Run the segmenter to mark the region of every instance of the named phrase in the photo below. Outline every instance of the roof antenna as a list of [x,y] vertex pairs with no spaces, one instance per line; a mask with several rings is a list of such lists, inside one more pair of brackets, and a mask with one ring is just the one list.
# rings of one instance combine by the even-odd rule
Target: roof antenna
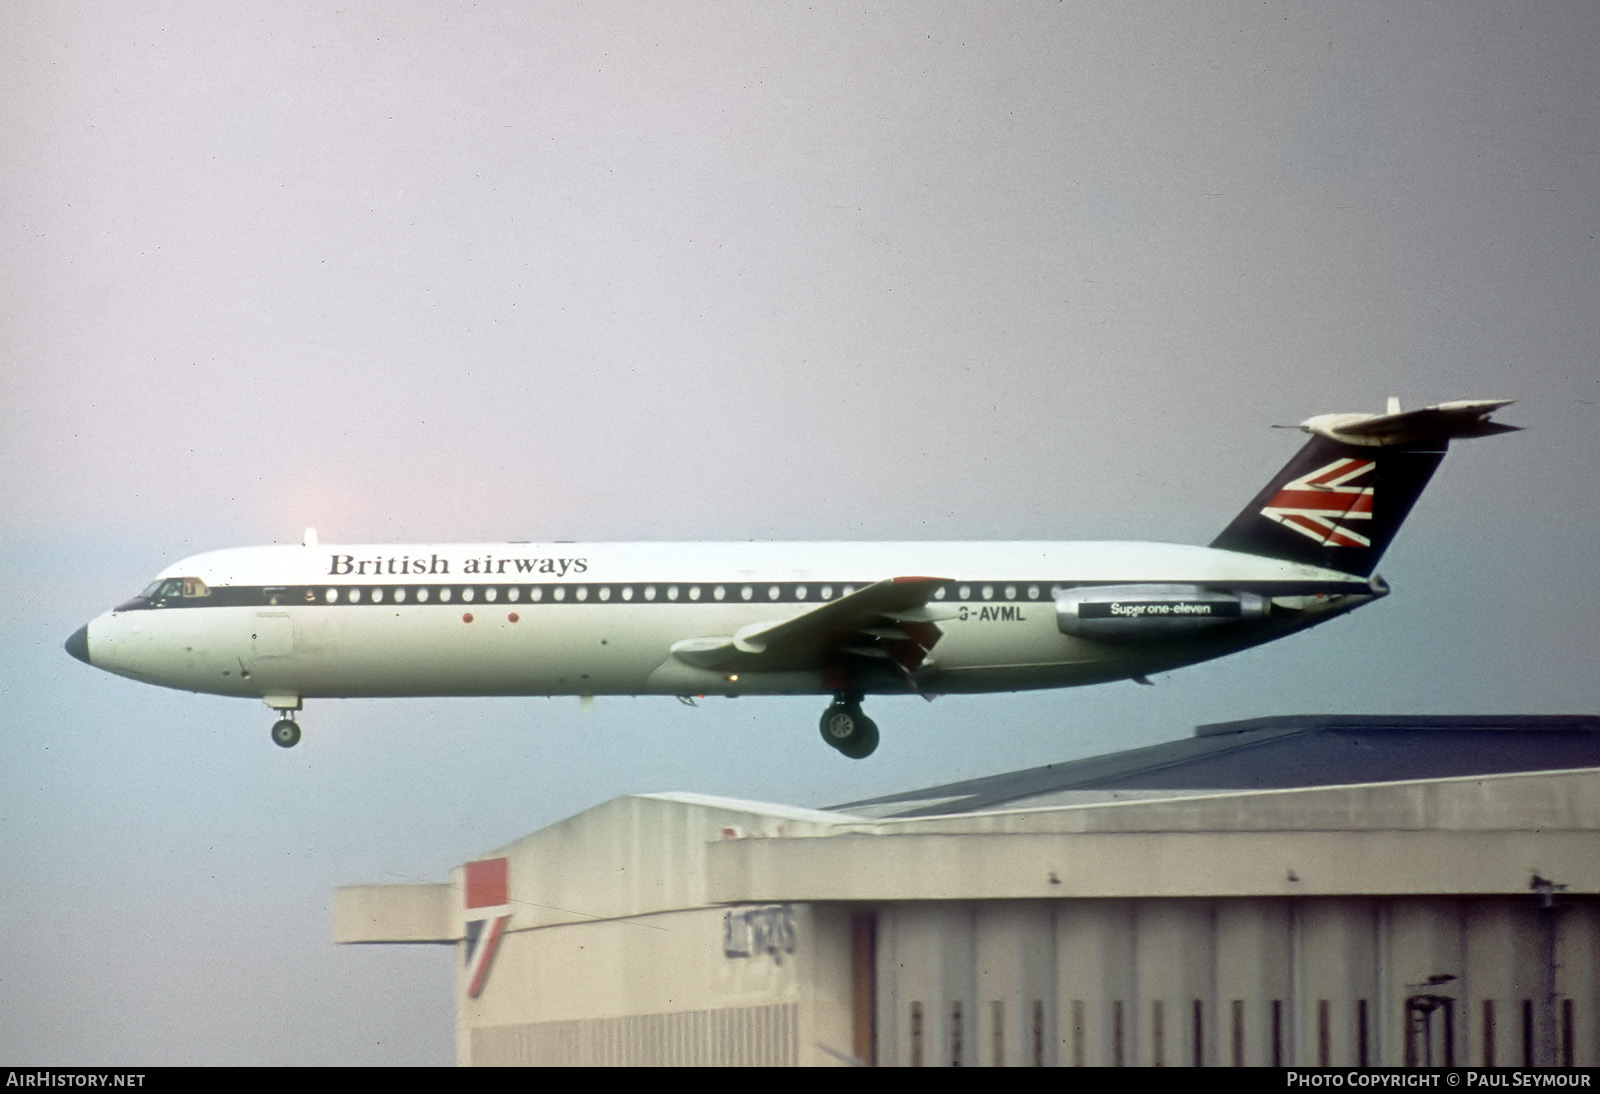
[[1395,396],[1389,396],[1387,402],[1386,414],[1391,415],[1395,415],[1401,413],[1401,406],[1399,398]]
[[307,527],[304,531],[302,539],[302,547],[317,547],[319,543],[317,531],[314,527]]

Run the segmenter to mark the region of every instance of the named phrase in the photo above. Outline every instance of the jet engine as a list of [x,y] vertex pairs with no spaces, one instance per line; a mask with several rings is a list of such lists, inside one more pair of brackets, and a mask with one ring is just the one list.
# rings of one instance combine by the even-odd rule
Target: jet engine
[[1264,619],[1270,611],[1270,599],[1259,594],[1206,588],[1194,585],[1152,584],[1069,588],[1056,594],[1054,601],[1058,629],[1065,635],[1108,641],[1180,640],[1210,629]]

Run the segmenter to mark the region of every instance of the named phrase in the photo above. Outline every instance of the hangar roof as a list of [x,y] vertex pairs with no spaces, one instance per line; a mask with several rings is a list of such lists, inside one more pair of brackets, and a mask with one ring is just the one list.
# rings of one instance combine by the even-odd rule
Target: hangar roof
[[988,777],[983,777],[838,805],[838,812],[874,818],[897,818],[1230,791],[1357,784],[1600,767],[1600,715],[1378,715],[1310,714],[1259,718],[1199,726],[1189,739]]

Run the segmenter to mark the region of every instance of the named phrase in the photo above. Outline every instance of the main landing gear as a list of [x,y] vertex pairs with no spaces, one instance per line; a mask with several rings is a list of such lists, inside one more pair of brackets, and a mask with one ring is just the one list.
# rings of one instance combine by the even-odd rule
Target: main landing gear
[[267,705],[279,715],[279,720],[274,723],[271,729],[271,739],[278,746],[286,749],[294,747],[301,739],[301,731],[295,719],[295,713],[302,708],[302,700],[297,694],[270,693],[264,696]]
[[299,722],[294,720],[294,711],[301,709],[301,697],[290,694],[277,693],[261,696],[278,714],[278,720],[272,723],[272,743],[283,749],[290,749],[299,744]]
[[274,743],[283,748],[292,748],[298,743],[301,737],[301,730],[297,723],[287,715],[275,722],[271,729],[271,737]]
[[862,759],[872,754],[879,744],[879,733],[876,724],[861,711],[859,696],[839,695],[824,713],[820,723],[821,736],[825,742],[846,756],[855,759]]

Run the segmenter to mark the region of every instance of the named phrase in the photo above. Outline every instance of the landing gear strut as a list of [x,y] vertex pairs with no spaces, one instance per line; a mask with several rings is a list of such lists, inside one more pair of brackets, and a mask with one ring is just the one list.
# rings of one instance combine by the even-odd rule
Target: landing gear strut
[[299,725],[285,712],[285,716],[272,725],[271,736],[274,743],[283,748],[292,748],[298,743],[301,737],[301,731]]
[[862,759],[872,754],[879,744],[879,733],[876,724],[861,711],[859,697],[841,695],[825,710],[820,723],[820,732],[824,741],[844,755],[853,759]]
[[286,749],[294,747],[301,739],[301,730],[295,720],[295,713],[302,708],[302,700],[297,694],[287,693],[268,693],[262,697],[268,706],[278,714],[279,720],[274,723],[271,729],[271,739],[278,746]]

